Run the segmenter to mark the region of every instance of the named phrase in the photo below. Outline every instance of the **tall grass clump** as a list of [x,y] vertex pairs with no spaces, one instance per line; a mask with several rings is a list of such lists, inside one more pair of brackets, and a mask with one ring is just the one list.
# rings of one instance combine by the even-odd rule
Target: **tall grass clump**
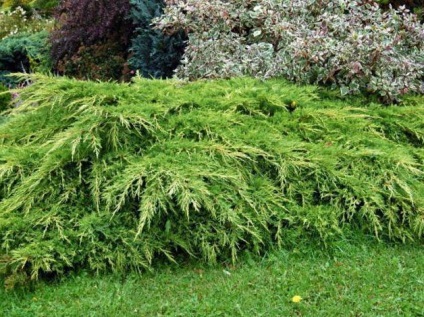
[[236,79],[186,83],[174,81],[136,79],[130,84],[85,82],[36,75],[29,77],[34,83],[20,92],[20,105],[12,110],[6,123],[0,126],[0,244],[1,266],[9,284],[47,274],[61,274],[71,269],[83,268],[94,271],[139,270],[162,258],[177,261],[184,255],[212,262],[223,259],[235,260],[241,250],[261,252],[273,246],[291,247],[304,237],[324,244],[350,230],[358,230],[385,239],[422,240],[424,225],[424,106],[422,98],[404,107],[361,106],[355,102],[323,99],[313,86],[299,87],[277,79],[264,82],[252,79]]

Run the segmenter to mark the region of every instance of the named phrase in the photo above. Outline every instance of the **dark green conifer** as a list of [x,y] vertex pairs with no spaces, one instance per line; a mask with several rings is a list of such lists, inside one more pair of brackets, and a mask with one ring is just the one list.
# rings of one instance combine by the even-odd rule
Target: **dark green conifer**
[[138,70],[142,75],[146,77],[163,78],[172,76],[174,70],[178,65],[184,52],[186,35],[182,32],[169,36],[156,29],[151,25],[152,19],[161,15],[165,4],[163,0],[131,0],[132,9],[131,10],[131,17],[136,28],[135,35],[133,39],[131,48],[132,56],[129,60],[129,64],[134,70]]

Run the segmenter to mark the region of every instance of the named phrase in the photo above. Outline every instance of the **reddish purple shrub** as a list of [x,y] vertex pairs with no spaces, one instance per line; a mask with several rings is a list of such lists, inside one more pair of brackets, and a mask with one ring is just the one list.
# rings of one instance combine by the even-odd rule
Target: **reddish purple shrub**
[[[126,18],[130,9],[130,5],[129,0],[116,0],[112,1],[106,0],[64,0],[57,9],[56,16],[59,26],[51,35],[52,53],[52,57],[56,66],[66,64],[79,52],[81,47],[89,47],[93,45],[100,45],[109,41],[113,40],[115,48],[112,53],[122,58],[126,58],[131,35],[133,29],[130,20]],[[116,47],[121,47],[117,52]],[[106,73],[105,78],[109,77]]]

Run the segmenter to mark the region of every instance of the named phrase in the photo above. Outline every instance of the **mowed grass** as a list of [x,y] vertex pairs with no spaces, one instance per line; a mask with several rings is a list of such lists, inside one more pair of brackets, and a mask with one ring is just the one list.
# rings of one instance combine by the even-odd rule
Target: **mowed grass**
[[[390,245],[366,241],[358,242],[342,241],[331,251],[317,251],[316,246],[301,246],[289,251],[275,251],[261,259],[245,256],[241,264],[234,266],[223,264],[207,267],[194,263],[185,263],[179,267],[166,266],[149,273],[125,276],[107,275],[95,276],[80,272],[57,281],[37,283],[32,290],[0,291],[0,311],[3,316],[424,316],[424,245]],[[295,295],[303,297],[300,303],[291,302]]]

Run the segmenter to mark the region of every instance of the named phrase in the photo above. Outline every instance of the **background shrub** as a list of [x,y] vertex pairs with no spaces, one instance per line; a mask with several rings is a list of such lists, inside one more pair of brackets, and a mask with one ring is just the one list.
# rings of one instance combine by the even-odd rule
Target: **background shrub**
[[38,10],[36,11],[46,16],[51,16],[56,7],[58,6],[60,1],[58,0],[36,0],[31,2],[33,9]]
[[157,26],[167,32],[182,30],[188,31],[189,41],[182,63],[177,72],[178,76],[185,78],[211,78],[250,75],[263,78],[283,76],[297,82],[323,84],[339,88],[342,94],[366,93],[379,94],[384,102],[393,102],[401,95],[407,92],[422,92],[422,78],[424,70],[424,29],[414,16],[402,11],[388,10],[384,12],[372,1],[352,1],[342,0],[306,1],[302,0],[288,1],[223,1],[217,0],[205,2],[189,0],[185,1],[172,1],[161,18],[156,20]]
[[163,0],[131,0],[131,16],[135,29],[134,36],[132,40],[131,55],[129,63],[132,68],[138,70],[145,77],[163,78],[172,76],[174,71],[177,67],[184,52],[186,38],[184,32],[177,32],[173,35],[167,35],[151,26],[152,20],[162,14],[165,3]]
[[113,79],[130,79],[129,69],[125,70],[125,65],[127,61],[127,52],[123,52],[122,49],[121,44],[113,38],[107,41],[87,46],[82,45],[72,56],[59,60],[55,69],[62,74],[72,75],[74,77],[82,79],[102,80]]
[[49,48],[49,44],[47,40],[48,32],[52,26],[52,21],[41,17],[31,6],[33,3],[29,1],[4,1],[0,4],[7,10],[0,10],[0,82],[10,87],[17,84],[17,81],[7,76],[12,72],[23,72],[38,71],[45,72],[51,70],[51,62]]
[[424,22],[424,1],[422,0],[378,0],[380,1],[376,1],[381,4],[384,8],[388,8],[390,5],[396,8],[400,7],[401,6],[405,6],[414,13],[418,15],[422,22]]
[[315,87],[299,87],[280,80],[259,81],[252,78],[188,83],[174,81],[135,79],[133,84],[96,83],[38,76],[29,77],[34,83],[21,91],[22,103],[0,128],[0,262],[6,275],[26,274],[34,279],[45,273],[61,274],[70,269],[82,268],[94,271],[112,271],[139,270],[162,258],[176,260],[189,256],[213,262],[219,259],[235,261],[240,251],[249,250],[260,253],[274,246],[295,246],[301,238],[318,243],[329,243],[352,228],[385,239],[422,240],[424,231],[424,111],[422,97],[417,106],[387,107],[372,105],[367,107],[320,99]]
[[29,9],[31,8],[30,3],[31,5],[32,0],[4,0],[0,1],[0,6],[4,9],[14,10],[19,7],[23,8],[26,11],[30,11]]
[[178,32],[170,37],[151,27],[152,19],[161,15],[163,10],[164,0],[124,0],[116,2],[102,1],[79,1],[71,0],[62,2],[59,8],[57,16],[60,26],[52,35],[52,52],[56,67],[59,73],[70,75],[78,78],[113,79],[129,79],[131,70],[138,70],[143,76],[160,78],[172,76],[174,70],[178,65],[184,50],[185,32]]
[[45,31],[51,29],[52,25],[51,21],[43,18],[37,15],[33,15],[29,14],[31,11],[26,10],[19,6],[11,11],[0,11],[0,40],[5,37],[12,35],[15,35],[19,33],[36,33],[41,31]]
[[29,34],[23,33],[8,37],[0,41],[0,83],[6,84],[10,86],[16,84],[17,82],[6,76],[10,73],[15,73],[22,72],[27,73],[35,71],[42,72],[47,72],[51,70],[51,62],[47,30],[39,33]]
[[0,9],[7,10],[14,10],[18,7],[22,8],[27,12],[27,16],[32,16],[33,14],[37,15],[41,15],[45,17],[50,17],[54,10],[58,5],[60,1],[58,0],[2,0],[0,3]]
[[[126,60],[132,29],[131,22],[126,18],[129,13],[130,5],[128,0],[119,0],[115,1],[101,0],[97,1],[87,0],[66,0],[61,2],[57,10],[56,17],[60,26],[51,35],[52,55],[53,61],[59,70],[71,71],[65,75],[73,75],[80,76],[86,73],[89,75],[94,74],[99,67],[106,71],[109,67],[108,63],[114,58],[122,58]],[[86,57],[97,48],[107,45],[106,43],[114,43],[113,47],[109,53],[117,54],[113,57],[111,56],[98,64],[101,60],[95,57],[79,62],[84,57]],[[112,78],[116,70],[113,68],[112,74],[107,73],[106,79]],[[107,51],[103,47],[101,54]],[[122,71],[124,70],[124,65],[121,65]],[[87,67],[82,70],[81,66]],[[101,78],[99,74],[96,78]]]

